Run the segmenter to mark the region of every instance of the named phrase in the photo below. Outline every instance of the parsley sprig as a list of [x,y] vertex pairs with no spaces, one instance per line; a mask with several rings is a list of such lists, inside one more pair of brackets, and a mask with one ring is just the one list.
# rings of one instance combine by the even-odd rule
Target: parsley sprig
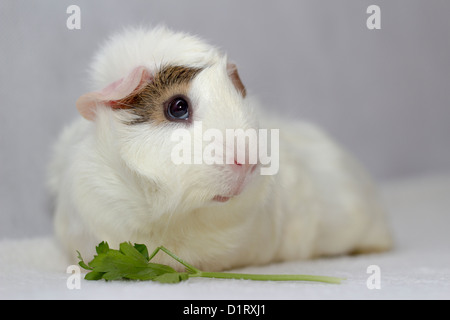
[[[103,241],[96,248],[97,255],[89,263],[85,263],[79,251],[77,251],[80,266],[89,271],[84,278],[87,280],[120,280],[124,279],[137,280],[151,280],[163,283],[177,283],[194,277],[213,278],[254,280],[265,281],[312,281],[339,284],[342,279],[333,277],[310,275],[290,275],[278,274],[274,275],[219,272],[208,272],[202,271],[187,263],[163,246],[158,247],[149,255],[147,247],[142,244],[132,244],[129,242],[120,243],[119,250],[109,248],[108,243]],[[185,272],[178,272],[170,266],[151,262],[152,258],[161,250],[177,261],[185,267]]]

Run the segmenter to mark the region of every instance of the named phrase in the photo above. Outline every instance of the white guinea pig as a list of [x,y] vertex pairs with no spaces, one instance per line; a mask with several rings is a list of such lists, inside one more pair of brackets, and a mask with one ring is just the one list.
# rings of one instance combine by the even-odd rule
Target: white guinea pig
[[[391,239],[385,217],[369,179],[357,163],[320,130],[309,123],[278,120],[261,112],[255,99],[248,96],[235,67],[223,53],[196,37],[159,27],[154,29],[129,29],[110,38],[97,54],[91,67],[93,91],[80,97],[76,105],[82,117],[66,128],[55,147],[49,182],[55,201],[55,233],[67,252],[74,258],[78,249],[87,261],[91,259],[99,242],[106,241],[115,249],[123,241],[146,244],[150,251],[162,245],[200,269],[211,271],[297,259],[306,259],[320,256],[385,250],[391,246]],[[180,269],[180,264],[159,253],[154,260]],[[257,160],[250,161],[251,150],[266,150],[258,153]],[[239,129],[248,134],[237,143]],[[257,134],[258,140],[252,139],[252,133]]]

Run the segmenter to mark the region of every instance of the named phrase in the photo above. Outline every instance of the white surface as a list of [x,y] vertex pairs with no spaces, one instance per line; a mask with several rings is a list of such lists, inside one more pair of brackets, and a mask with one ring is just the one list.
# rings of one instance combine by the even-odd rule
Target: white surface
[[[341,285],[301,282],[266,282],[196,278],[177,284],[162,284],[150,282],[121,281],[117,282],[93,281],[82,280],[80,289],[69,290],[65,284],[69,276],[66,272],[67,263],[61,255],[51,237],[19,240],[5,240],[0,242],[0,299],[7,299],[450,299],[450,233],[448,229],[450,222],[450,176],[404,181],[390,184],[382,187],[382,194],[389,212],[396,241],[396,248],[388,253],[340,257],[298,262],[289,262],[260,267],[254,267],[238,270],[238,272],[263,273],[317,274],[348,278]],[[381,272],[381,289],[367,289],[366,281],[370,275],[366,273],[368,265],[379,265]]]

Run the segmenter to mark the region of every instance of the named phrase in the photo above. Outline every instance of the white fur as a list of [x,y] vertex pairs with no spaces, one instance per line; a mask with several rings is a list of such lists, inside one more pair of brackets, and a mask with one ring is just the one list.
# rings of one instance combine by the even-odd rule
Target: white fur
[[[136,66],[143,65],[154,71],[162,64],[174,64],[206,68],[193,80],[189,94],[194,106],[194,120],[201,120],[206,128],[280,128],[280,161],[278,174],[273,176],[252,175],[244,192],[225,203],[217,203],[211,200],[215,195],[227,193],[234,182],[233,174],[228,165],[175,165],[170,159],[171,144],[170,136],[174,129],[184,124],[176,123],[160,125],[141,124],[129,125],[122,122],[132,116],[126,111],[112,109],[100,105],[94,122],[80,118],[65,130],[56,146],[50,174],[50,185],[56,199],[55,232],[68,253],[74,257],[78,249],[87,261],[91,260],[96,245],[103,240],[116,248],[120,242],[127,241],[146,244],[150,250],[162,244],[193,265],[206,270],[219,270],[278,261],[348,253],[354,251],[384,250],[390,247],[391,241],[383,212],[378,203],[371,183],[362,169],[320,130],[308,123],[279,120],[261,114],[256,101],[251,97],[243,98],[234,88],[226,73],[226,56],[197,38],[163,28],[151,29],[130,29],[111,38],[98,53],[92,66],[93,89],[100,89],[123,77]],[[178,264],[160,254],[155,259],[179,268]]]

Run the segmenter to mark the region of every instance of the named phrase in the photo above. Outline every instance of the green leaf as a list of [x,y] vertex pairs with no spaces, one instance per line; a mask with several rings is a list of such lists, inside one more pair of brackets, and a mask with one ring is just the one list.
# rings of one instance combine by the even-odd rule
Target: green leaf
[[148,262],[149,260],[149,255],[148,250],[146,246],[147,245],[141,244],[136,244],[135,242],[134,247],[137,251],[138,251],[145,257]]
[[152,280],[162,283],[177,283],[188,279],[189,277],[188,273],[182,273],[177,272],[173,273],[166,273],[156,277]]
[[149,266],[156,272],[160,274],[169,273],[175,273],[176,271],[171,267],[167,265],[160,264],[154,263],[148,263]]
[[144,265],[148,263],[148,260],[134,247],[128,242],[124,242],[120,244],[120,250],[123,254],[131,259],[135,260],[136,263],[140,264],[144,264]]
[[91,270],[94,268],[92,268],[87,265],[86,264],[83,259],[79,251],[77,251],[78,255],[77,257],[80,261],[78,263],[82,268],[87,270]]
[[86,274],[84,279],[89,280],[99,280],[103,278],[104,273],[100,272],[90,271],[92,272],[90,272]]
[[110,250],[109,247],[108,243],[104,241],[102,241],[96,248],[97,255],[98,254],[100,254],[108,252]]
[[151,280],[158,276],[167,273],[173,273],[176,271],[169,266],[148,262],[146,257],[142,254],[133,246],[128,242],[120,243],[120,250],[109,249],[108,245],[100,244],[97,248],[98,255],[89,263],[90,270],[94,271],[94,274],[85,278],[88,280],[97,280],[102,278],[106,280],[132,279],[137,280]]
[[147,262],[128,256],[117,250],[110,250],[106,253],[100,254],[93,259],[89,264],[93,269],[94,271],[101,272],[117,272],[125,275],[129,273],[134,273],[142,269],[147,267]]
[[156,271],[150,266],[147,268],[146,268],[134,273],[126,275],[125,279],[136,280],[140,280],[144,281],[149,280],[153,280],[157,277],[164,274],[165,273],[160,273]]

